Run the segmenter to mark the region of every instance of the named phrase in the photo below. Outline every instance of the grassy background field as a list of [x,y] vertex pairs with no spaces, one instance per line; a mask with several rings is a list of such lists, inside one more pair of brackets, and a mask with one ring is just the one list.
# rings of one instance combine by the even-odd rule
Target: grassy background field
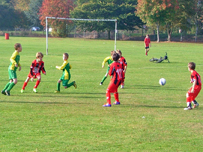
[[[115,151],[119,152],[154,151],[194,151],[198,152],[203,151],[203,93],[201,91],[197,99],[201,107],[188,111],[183,110],[186,105],[185,95],[190,85],[190,74],[187,68],[187,63],[191,61],[195,62],[197,66],[196,69],[203,78],[203,72],[202,53],[203,44],[187,43],[170,43],[164,42],[160,43],[152,42],[152,46],[150,49],[149,56],[145,56],[143,42],[127,41],[117,41],[117,49],[121,50],[128,63],[124,90],[119,88],[119,94],[121,105],[105,108],[101,106],[106,102],[105,92],[110,80],[109,76],[101,87],[99,84],[106,71],[107,66],[102,70],[101,65],[104,58],[110,55],[110,51],[114,49],[114,41],[81,39],[59,38],[49,38],[49,55],[46,55],[45,44],[45,38],[30,38],[12,37],[8,40],[4,40],[4,37],[0,37],[0,85],[2,90],[8,80],[8,73],[7,71],[10,57],[14,50],[13,45],[18,42],[22,44],[23,50],[20,54],[21,60],[22,70],[17,72],[18,82],[11,92],[11,96],[0,95],[0,152],[17,151],[27,151],[31,152],[38,151],[42,152],[53,151],[100,151],[111,152]],[[32,92],[35,82],[29,82],[24,94],[20,93],[21,88],[27,76],[31,63],[35,58],[35,54],[39,51],[44,53],[45,68],[47,72],[46,76],[42,74],[42,81],[39,86],[37,94]],[[62,56],[64,52],[69,52],[69,61],[72,66],[70,82],[75,80],[78,86],[77,90],[73,87],[67,89],[61,88],[61,94],[53,94],[57,87],[57,81],[63,73],[54,67],[63,63]],[[165,62],[157,64],[149,62],[149,58],[164,56],[167,51],[170,63]],[[161,86],[157,83],[162,76],[167,81],[165,86]],[[112,94],[112,102],[115,100]]]

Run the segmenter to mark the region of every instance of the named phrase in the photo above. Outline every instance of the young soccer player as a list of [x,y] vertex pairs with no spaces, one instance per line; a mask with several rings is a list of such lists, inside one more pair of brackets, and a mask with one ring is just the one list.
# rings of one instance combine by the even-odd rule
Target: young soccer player
[[108,63],[108,67],[106,73],[102,79],[100,83],[100,85],[103,85],[103,83],[106,79],[107,78],[110,67],[110,66],[113,61],[112,56],[115,52],[116,51],[111,51],[111,56],[106,57],[102,63],[102,68],[104,68],[105,63]]
[[[120,56],[119,61],[122,65],[123,70],[124,74],[124,79],[123,80],[125,79],[125,75],[127,68],[127,63],[125,59],[122,55],[122,54],[121,50],[118,50],[116,51],[119,55]],[[124,81],[121,83],[121,88],[124,88]]]
[[183,109],[186,110],[190,110],[192,109],[191,102],[194,104],[193,108],[195,108],[199,106],[199,105],[195,99],[199,93],[201,89],[201,78],[199,74],[195,71],[195,66],[196,66],[194,62],[189,62],[188,65],[188,69],[191,73],[191,83],[193,83],[192,87],[189,90],[186,95],[187,106],[188,107]]
[[17,84],[17,76],[16,71],[19,66],[19,71],[21,70],[21,66],[19,60],[20,62],[20,57],[19,53],[22,51],[22,47],[20,43],[16,43],[14,46],[15,50],[10,59],[10,61],[11,61],[8,69],[9,77],[10,81],[9,81],[1,92],[1,93],[5,95],[10,96],[10,92],[13,87]]
[[69,86],[74,86],[76,90],[77,86],[75,81],[74,81],[69,84],[68,83],[71,77],[70,72],[71,66],[68,62],[69,55],[67,54],[69,53],[64,53],[63,55],[63,59],[64,61],[62,65],[63,66],[56,66],[57,69],[62,70],[63,70],[63,73],[61,77],[58,81],[57,86],[57,91],[56,89],[55,93],[59,93],[60,91],[60,84],[62,81],[62,85],[63,85],[65,89],[71,87]]
[[148,56],[149,48],[150,46],[151,48],[151,42],[148,34],[147,34],[144,40],[145,50],[145,55]]
[[31,79],[32,82],[34,78],[35,79],[37,78],[36,84],[35,85],[33,89],[33,92],[37,93],[37,88],[41,81],[41,70],[43,74],[46,75],[46,72],[44,66],[44,62],[42,61],[43,57],[43,54],[41,52],[37,52],[36,54],[36,58],[32,63],[30,67],[30,73],[28,75],[26,80],[25,81],[21,90],[21,93],[23,93],[30,79]]
[[111,64],[109,72],[109,75],[112,76],[111,80],[108,87],[106,91],[106,95],[107,103],[102,106],[105,107],[111,107],[111,93],[114,93],[115,101],[113,104],[116,105],[120,105],[119,96],[117,91],[119,86],[123,80],[124,76],[123,70],[122,66],[119,61],[118,62],[120,56],[118,55],[120,54],[115,53],[114,52],[113,57],[114,62]]

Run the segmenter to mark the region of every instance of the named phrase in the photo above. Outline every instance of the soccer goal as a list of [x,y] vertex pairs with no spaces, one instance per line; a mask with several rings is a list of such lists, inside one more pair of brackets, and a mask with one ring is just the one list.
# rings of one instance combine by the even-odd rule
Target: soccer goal
[[98,21],[111,22],[115,22],[115,39],[114,50],[116,50],[116,41],[117,27],[117,19],[85,19],[71,18],[67,18],[53,17],[46,17],[46,55],[48,55],[48,31],[49,33],[48,24],[48,19],[54,19],[65,20],[80,21],[95,21],[100,22]]

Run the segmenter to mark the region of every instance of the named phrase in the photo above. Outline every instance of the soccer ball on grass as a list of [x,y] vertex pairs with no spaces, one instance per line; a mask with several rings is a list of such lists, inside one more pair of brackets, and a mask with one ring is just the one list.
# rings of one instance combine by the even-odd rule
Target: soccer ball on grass
[[163,78],[162,77],[159,81],[159,84],[162,86],[166,84],[166,80]]

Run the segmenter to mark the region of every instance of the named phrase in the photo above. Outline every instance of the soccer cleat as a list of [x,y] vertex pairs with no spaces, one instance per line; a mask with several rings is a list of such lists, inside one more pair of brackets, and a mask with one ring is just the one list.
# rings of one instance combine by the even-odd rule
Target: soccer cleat
[[100,82],[100,85],[103,85],[103,82]]
[[33,92],[37,93],[37,89],[35,88],[33,88]]
[[74,80],[74,84],[73,84],[76,90],[77,86],[77,85],[75,81]]
[[124,85],[121,85],[121,89],[125,88],[124,87]]
[[111,104],[107,103],[102,106],[104,107],[111,107]]
[[198,102],[197,104],[194,104],[193,108],[198,108],[199,106]]
[[10,96],[10,91],[5,90],[6,95],[9,96]]
[[187,107],[185,108],[183,109],[185,110],[192,110],[192,107]]
[[115,101],[113,104],[116,105],[120,105],[120,102]]
[[55,93],[59,93],[61,92],[57,90],[55,91],[53,92]]
[[21,93],[24,93],[24,91],[25,90],[21,89]]
[[5,91],[2,90],[1,93],[4,95],[6,95]]

